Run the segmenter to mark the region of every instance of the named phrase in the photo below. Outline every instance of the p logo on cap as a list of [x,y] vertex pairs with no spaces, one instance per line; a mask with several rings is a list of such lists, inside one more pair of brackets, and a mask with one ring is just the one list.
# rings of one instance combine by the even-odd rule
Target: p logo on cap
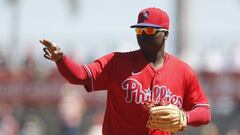
[[143,11],[140,19],[142,19],[139,21],[144,22],[144,20],[147,20],[149,15],[149,12],[147,11]]
[[168,14],[164,11],[158,8],[147,8],[143,10],[139,13],[138,18],[137,24],[131,26],[131,28],[142,27],[149,27],[160,28],[164,29],[169,30],[169,18]]

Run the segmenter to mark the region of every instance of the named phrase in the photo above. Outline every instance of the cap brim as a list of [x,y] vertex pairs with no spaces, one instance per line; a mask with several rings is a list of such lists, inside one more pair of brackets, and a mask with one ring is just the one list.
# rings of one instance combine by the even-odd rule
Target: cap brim
[[130,28],[143,27],[150,27],[159,28],[163,28],[161,26],[153,24],[147,23],[140,23],[130,26]]

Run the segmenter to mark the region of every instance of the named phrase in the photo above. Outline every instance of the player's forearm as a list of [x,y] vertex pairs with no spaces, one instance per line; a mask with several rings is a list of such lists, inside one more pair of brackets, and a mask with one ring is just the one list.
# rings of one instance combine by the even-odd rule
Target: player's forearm
[[57,62],[56,63],[59,71],[64,78],[68,81],[73,84],[86,84],[87,82],[87,73],[83,67],[82,65],[77,64],[70,59],[66,56],[64,56],[63,59]]
[[211,112],[209,108],[207,107],[196,107],[196,108],[192,110],[187,112],[188,116],[188,120],[187,124],[191,126],[200,126],[206,124],[208,124],[211,120]]

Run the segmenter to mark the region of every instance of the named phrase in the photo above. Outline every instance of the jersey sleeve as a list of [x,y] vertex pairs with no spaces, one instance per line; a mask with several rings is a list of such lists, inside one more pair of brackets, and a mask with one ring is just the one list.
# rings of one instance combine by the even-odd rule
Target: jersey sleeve
[[194,110],[193,109],[199,106],[208,107],[208,108],[211,106],[209,106],[207,98],[197,78],[196,74],[192,71],[186,82],[186,86],[184,94],[184,98],[183,107],[186,111]]
[[100,58],[89,64],[85,65],[84,66],[84,67],[88,74],[89,81],[87,85],[84,85],[86,89],[88,92],[102,90],[107,90],[111,81],[110,72],[114,69],[112,68],[111,67],[112,59],[114,55],[114,53],[110,53],[110,54],[104,56]]

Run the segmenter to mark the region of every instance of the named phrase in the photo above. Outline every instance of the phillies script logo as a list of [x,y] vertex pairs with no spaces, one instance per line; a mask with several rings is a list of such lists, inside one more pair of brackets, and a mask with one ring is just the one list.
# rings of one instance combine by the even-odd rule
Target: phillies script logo
[[167,103],[170,103],[179,107],[180,108],[181,108],[183,103],[183,99],[179,96],[175,95],[165,86],[154,85],[151,91],[151,88],[145,89],[142,88],[142,84],[137,81],[138,80],[132,79],[126,79],[122,84],[122,89],[126,91],[125,101],[128,103],[132,103],[134,102],[137,104],[143,104],[146,102],[154,102],[167,101]]

